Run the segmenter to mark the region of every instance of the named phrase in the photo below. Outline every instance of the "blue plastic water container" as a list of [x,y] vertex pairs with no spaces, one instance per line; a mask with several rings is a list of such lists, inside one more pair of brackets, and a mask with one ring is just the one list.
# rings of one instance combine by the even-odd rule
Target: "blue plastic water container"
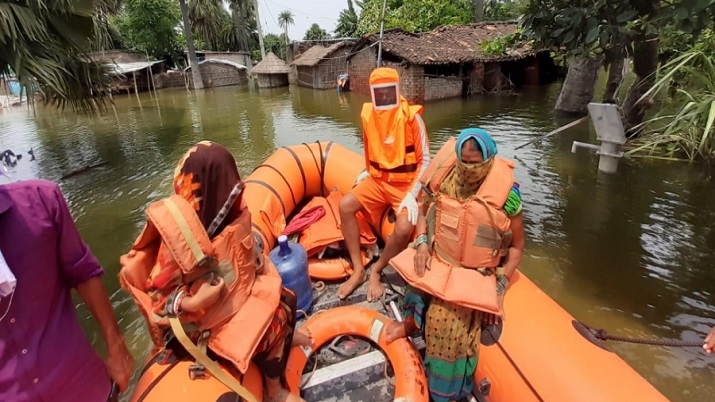
[[293,291],[296,295],[298,309],[306,312],[311,308],[313,297],[312,284],[308,272],[307,252],[300,244],[288,242],[286,235],[281,235],[278,239],[278,246],[271,251],[269,256],[271,260],[276,267],[283,281],[283,286]]

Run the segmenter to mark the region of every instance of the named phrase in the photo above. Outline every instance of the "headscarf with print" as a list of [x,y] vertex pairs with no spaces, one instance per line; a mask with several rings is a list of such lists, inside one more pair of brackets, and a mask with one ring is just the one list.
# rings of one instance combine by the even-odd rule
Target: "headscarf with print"
[[[464,200],[475,195],[479,187],[483,182],[493,165],[494,157],[497,153],[497,148],[496,144],[492,138],[485,130],[478,128],[469,128],[462,131],[458,137],[455,146],[455,151],[457,155],[457,163],[455,167],[446,178],[440,187],[440,191],[448,196]],[[478,145],[483,158],[483,163],[466,163],[462,161],[462,149],[465,144],[473,139]]]
[[[220,232],[229,223],[235,220],[241,212],[240,208],[242,195],[239,191],[242,184],[235,160],[231,153],[224,147],[216,143],[208,141],[202,141],[189,149],[179,161],[174,174],[174,187],[176,194],[180,195],[194,207],[204,227],[212,237]],[[229,216],[219,217],[222,211]],[[221,222],[214,222],[218,216]],[[234,202],[230,202],[230,198],[234,198]],[[228,200],[231,205],[226,205]],[[215,226],[211,227],[213,221]]]
[[[219,144],[208,141],[203,141],[190,148],[181,158],[174,173],[174,186],[175,192],[190,203],[195,210],[211,239],[242,213],[242,183],[233,157],[229,151]],[[182,271],[170,251],[165,242],[161,242],[157,257],[157,262],[147,280],[147,290],[153,301],[154,312],[161,316],[173,314],[173,298],[179,290],[185,289]],[[199,318],[202,314],[184,315],[183,320],[190,322]]]

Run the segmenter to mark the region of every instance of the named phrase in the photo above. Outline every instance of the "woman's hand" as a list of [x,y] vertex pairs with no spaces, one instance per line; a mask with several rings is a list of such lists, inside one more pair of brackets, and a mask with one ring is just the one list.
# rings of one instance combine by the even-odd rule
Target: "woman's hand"
[[505,320],[504,299],[504,295],[497,295],[497,299],[499,311],[499,314],[486,314],[483,321],[485,325],[498,325]]
[[187,312],[194,313],[209,307],[217,302],[221,296],[225,287],[225,283],[222,277],[218,276],[212,276],[214,277],[204,279],[199,283],[194,283],[191,288],[192,292],[192,296],[186,296],[181,303],[181,310]]
[[414,259],[414,268],[416,273],[419,277],[423,277],[426,269],[430,269],[431,257],[429,247],[426,243],[422,243],[417,247],[416,252]]

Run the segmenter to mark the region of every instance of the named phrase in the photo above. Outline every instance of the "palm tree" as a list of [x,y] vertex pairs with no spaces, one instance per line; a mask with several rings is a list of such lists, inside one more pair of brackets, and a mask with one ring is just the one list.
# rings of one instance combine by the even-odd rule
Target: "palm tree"
[[[95,3],[77,0],[52,1],[44,0],[0,0],[0,44],[0,80],[15,74],[24,87],[29,88],[38,85],[48,103],[61,107],[68,105],[78,110],[90,111],[99,109],[103,106],[108,82],[106,76],[107,68],[102,64],[91,61],[88,54],[104,45],[103,39],[108,37],[105,24],[101,23],[99,16],[104,10],[95,7]],[[96,4],[104,6],[104,1]]]
[[[294,25],[295,22],[293,16],[292,11],[287,10],[280,12],[278,19],[279,24],[284,30],[286,45],[286,52],[287,54],[287,49],[289,45],[288,30],[288,25]],[[284,55],[284,59],[288,56],[286,55],[288,54]]]
[[228,43],[234,43],[239,50],[250,51],[251,47],[257,40],[257,36],[255,32],[257,28],[253,1],[249,0],[229,0],[229,7],[232,13],[233,26],[226,34],[231,36],[225,39]]
[[[336,28],[334,30],[336,37],[352,37],[356,35],[358,27],[359,17],[354,6],[353,0],[347,0],[348,8],[341,11]],[[362,2],[357,1],[357,6],[362,7]]]
[[189,17],[188,8],[185,0],[179,0],[182,14],[184,32],[187,44],[189,56],[189,66],[191,67],[194,89],[204,89],[203,82],[200,71],[198,67],[198,61],[195,50]]
[[230,17],[221,0],[190,0],[187,2],[188,10],[188,14],[192,29],[192,33],[201,38],[204,45],[212,50],[221,50],[222,45],[221,34],[222,26]]

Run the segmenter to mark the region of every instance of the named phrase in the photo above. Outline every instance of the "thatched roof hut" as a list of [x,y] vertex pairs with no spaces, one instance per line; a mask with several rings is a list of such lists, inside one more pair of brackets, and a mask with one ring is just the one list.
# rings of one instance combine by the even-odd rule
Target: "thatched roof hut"
[[279,87],[288,85],[288,74],[290,73],[290,69],[282,59],[278,58],[274,53],[269,52],[263,60],[252,68],[252,73],[257,75],[258,79],[258,86],[262,88]]
[[328,47],[324,47],[320,45],[315,45],[306,51],[290,64],[296,68],[297,84],[317,89],[329,89],[337,87],[337,79],[342,74],[347,73],[347,64],[346,62],[352,42],[342,41]]

